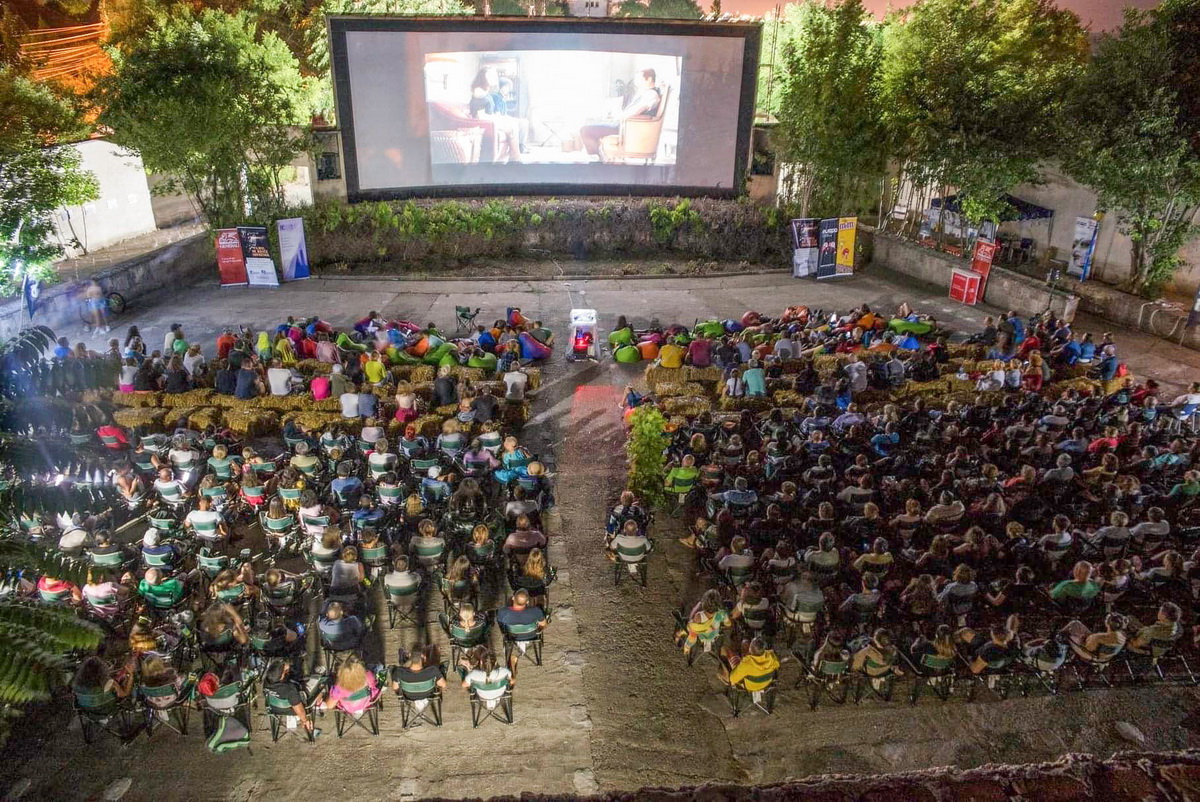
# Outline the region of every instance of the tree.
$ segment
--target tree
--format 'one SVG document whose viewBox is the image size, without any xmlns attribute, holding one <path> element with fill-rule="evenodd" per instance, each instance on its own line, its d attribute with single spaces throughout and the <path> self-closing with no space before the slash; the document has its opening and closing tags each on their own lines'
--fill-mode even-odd
<svg viewBox="0 0 1200 802">
<path fill-rule="evenodd" d="M 661 503 L 665 498 L 664 481 L 666 473 L 664 451 L 669 444 L 669 439 L 664 431 L 666 421 L 662 413 L 650 404 L 637 407 L 630 417 L 630 435 L 626 446 L 628 463 L 628 486 L 643 503 L 649 506 Z"/>
<path fill-rule="evenodd" d="M 832 8 L 814 0 L 807 0 L 788 16 L 788 41 L 784 44 L 781 68 L 775 79 L 777 136 L 780 160 L 792 165 L 790 194 L 799 202 L 802 216 L 836 216 L 861 209 L 877 197 L 879 181 L 885 175 L 891 137 L 881 108 L 877 79 L 882 59 L 881 36 L 859 0 L 847 0 Z"/>
<path fill-rule="evenodd" d="M 14 431 L 13 401 L 28 398 L 32 373 L 41 367 L 43 353 L 55 343 L 55 334 L 44 326 L 24 330 L 0 346 L 0 460 L 0 572 L 7 576 L 21 572 L 34 577 L 45 574 L 81 585 L 87 575 L 87 565 L 30 542 L 21 533 L 22 518 L 53 519 L 58 513 L 102 509 L 114 504 L 116 493 L 110 486 L 74 486 L 43 482 L 41 476 L 66 470 L 78 458 L 66 442 L 41 432 L 35 440 L 25 431 Z M 0 743 L 3 739 L 4 726 L 20 705 L 48 699 L 71 665 L 70 653 L 95 649 L 103 639 L 100 627 L 79 618 L 73 610 L 30 604 L 12 596 L 0 600 Z"/>
<path fill-rule="evenodd" d="M 283 204 L 280 171 L 307 145 L 312 89 L 301 75 L 297 61 L 282 41 L 272 33 L 257 33 L 254 19 L 247 13 L 228 14 L 214 9 L 196 13 L 183 8 L 159 19 L 142 35 L 123 39 L 113 51 L 115 72 L 99 82 L 96 98 L 102 123 L 113 130 L 113 141 L 141 155 L 148 171 L 168 176 L 165 191 L 184 190 L 195 200 L 208 223 L 217 226 L 241 221 L 248 210 L 261 219 Z"/>
<path fill-rule="evenodd" d="M 1039 181 L 1038 164 L 1056 150 L 1057 119 L 1072 81 L 1078 76 L 1088 53 L 1088 42 L 1075 14 L 1055 8 L 1050 0 L 922 0 L 901 15 L 892 15 L 885 29 L 883 67 L 881 73 L 881 107 L 892 130 L 899 133 L 896 153 L 911 184 L 935 187 L 942 194 L 956 188 L 965 214 L 971 221 L 998 220 L 1007 211 L 1003 195 L 1017 185 Z"/>
<path fill-rule="evenodd" d="M 695 0 L 648 0 L 644 3 L 639 0 L 626 0 L 615 7 L 613 17 L 638 18 L 676 19 L 699 19 L 703 17 L 703 11 Z"/>
<path fill-rule="evenodd" d="M 0 117 L 0 294 L 10 295 L 18 288 L 23 271 L 37 278 L 50 278 L 56 275 L 49 263 L 63 253 L 56 241 L 52 220 L 53 211 L 63 206 L 79 204 L 98 197 L 98 183 L 91 173 L 80 169 L 80 154 L 62 141 L 83 136 L 86 130 L 76 109 L 70 101 L 21 74 L 15 66 L 0 67 L 0 107 L 6 111 Z"/>
<path fill-rule="evenodd" d="M 1196 28 L 1200 18 L 1200 0 L 1168 0 L 1152 12 L 1129 10 L 1120 32 L 1103 37 L 1094 58 L 1071 95 L 1064 118 L 1062 161 L 1069 175 L 1096 191 L 1100 208 L 1115 211 L 1121 231 L 1131 238 L 1131 271 L 1126 288 L 1153 298 L 1183 263 L 1178 251 L 1197 233 L 1195 219 L 1200 200 L 1200 82 L 1196 74 Z"/>
</svg>

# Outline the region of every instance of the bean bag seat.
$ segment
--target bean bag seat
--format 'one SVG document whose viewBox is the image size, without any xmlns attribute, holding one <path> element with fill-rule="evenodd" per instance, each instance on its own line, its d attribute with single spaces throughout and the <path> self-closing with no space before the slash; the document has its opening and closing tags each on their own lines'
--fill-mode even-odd
<svg viewBox="0 0 1200 802">
<path fill-rule="evenodd" d="M 422 337 L 409 347 L 409 352 L 416 357 L 423 357 L 430 351 L 431 345 L 428 337 Z"/>
<path fill-rule="evenodd" d="M 729 333 L 737 333 L 743 330 L 744 326 L 740 322 L 728 319 L 723 322 L 724 330 Z"/>
<path fill-rule="evenodd" d="M 427 350 L 422 360 L 425 364 L 432 365 L 440 365 L 443 356 L 448 353 L 453 354 L 454 347 L 446 342 L 434 349 Z"/>
<path fill-rule="evenodd" d="M 431 334 L 427 336 L 430 349 L 436 349 L 447 341 L 435 334 Z"/>
<path fill-rule="evenodd" d="M 896 332 L 908 334 L 922 335 L 927 334 L 933 330 L 933 325 L 927 322 L 921 321 L 911 321 L 901 318 L 891 319 L 888 325 L 890 329 Z"/>
<path fill-rule="evenodd" d="M 410 365 L 423 364 L 420 358 L 413 356 L 405 351 L 395 348 L 389 348 L 387 352 L 390 362 L 394 365 Z"/>
<path fill-rule="evenodd" d="M 367 346 L 359 343 L 355 343 L 345 332 L 340 332 L 335 343 L 340 349 L 347 350 L 356 350 L 361 352 L 366 350 Z"/>
<path fill-rule="evenodd" d="M 651 342 L 659 346 L 661 346 L 666 340 L 665 336 L 661 333 L 657 332 L 648 332 L 641 336 L 640 342 Z"/>
<path fill-rule="evenodd" d="M 458 365 L 457 352 L 452 349 L 444 352 L 438 362 L 438 367 L 452 367 Z"/>
<path fill-rule="evenodd" d="M 761 319 L 757 312 L 748 311 L 741 317 L 741 323 L 743 327 L 749 327 L 761 325 Z"/>
<path fill-rule="evenodd" d="M 665 330 L 665 336 L 668 338 L 673 339 L 680 336 L 688 336 L 688 332 L 686 328 L 679 324 L 673 324 Z"/>
<path fill-rule="evenodd" d="M 707 338 L 713 338 L 722 336 L 725 332 L 725 327 L 721 322 L 713 320 L 698 324 L 695 328 L 697 335 Z"/>
<path fill-rule="evenodd" d="M 527 332 L 524 332 L 519 335 L 520 350 L 522 359 L 543 359 L 548 358 L 551 354 L 551 348 L 538 341 Z"/>
<path fill-rule="evenodd" d="M 624 328 L 611 332 L 608 338 L 609 344 L 611 348 L 615 348 L 621 345 L 628 345 L 633 343 L 634 337 L 634 332 L 629 326 Z"/>
<path fill-rule="evenodd" d="M 477 368 L 495 372 L 498 360 L 494 354 L 488 353 L 470 357 L 467 364 L 471 368 Z"/>
<path fill-rule="evenodd" d="M 657 358 L 659 353 L 659 344 L 651 340 L 644 340 L 637 345 L 642 360 L 653 360 Z"/>
<path fill-rule="evenodd" d="M 506 313 L 506 317 L 509 325 L 515 327 L 520 327 L 525 325 L 528 321 L 522 314 L 518 308 L 507 308 Z"/>
<path fill-rule="evenodd" d="M 629 364 L 640 362 L 642 358 L 641 353 L 637 347 L 630 344 L 625 344 L 616 348 L 613 353 L 614 358 L 617 362 Z"/>
</svg>

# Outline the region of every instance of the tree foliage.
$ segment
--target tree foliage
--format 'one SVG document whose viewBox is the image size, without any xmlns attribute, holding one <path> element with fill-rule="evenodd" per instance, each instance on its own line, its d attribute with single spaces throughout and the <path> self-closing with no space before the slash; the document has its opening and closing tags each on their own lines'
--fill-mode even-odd
<svg viewBox="0 0 1200 802">
<path fill-rule="evenodd" d="M 1156 295 L 1181 265 L 1180 248 L 1197 233 L 1195 218 L 1200 198 L 1200 79 L 1196 76 L 1200 13 L 1199 0 L 1168 0 L 1152 12 L 1129 10 L 1121 31 L 1103 38 L 1093 59 L 1071 95 L 1063 122 L 1061 159 L 1070 176 L 1096 190 L 1100 208 L 1116 212 L 1119 226 L 1132 240 L 1130 290 L 1150 296 Z"/>
<path fill-rule="evenodd" d="M 615 7 L 612 16 L 627 18 L 688 19 L 699 19 L 703 17 L 703 11 L 696 0 L 641 0 L 626 0 Z"/>
<path fill-rule="evenodd" d="M 1038 182 L 1038 164 L 1056 150 L 1056 123 L 1070 86 L 1082 68 L 1088 52 L 1087 39 L 1074 14 L 1055 8 L 1050 0 L 922 0 L 901 15 L 894 15 L 885 29 L 881 89 L 882 109 L 889 127 L 899 135 L 896 152 L 910 181 L 958 191 L 967 217 L 972 220 L 999 219 L 1005 211 L 1002 195 L 1017 185 Z"/>
<path fill-rule="evenodd" d="M 80 153 L 62 142 L 83 135 L 77 106 L 44 85 L 35 83 L 12 66 L 0 68 L 0 151 L 0 294 L 11 294 L 20 281 L 19 264 L 38 278 L 54 274 L 47 264 L 63 252 L 55 239 L 51 216 L 59 207 L 81 203 L 98 197 L 98 184 L 91 173 L 80 168 Z"/>
<path fill-rule="evenodd" d="M 858 210 L 877 197 L 878 181 L 885 175 L 890 137 L 880 105 L 877 78 L 881 67 L 882 49 L 879 26 L 872 24 L 860 0 L 849 0 L 832 7 L 814 0 L 807 0 L 802 5 L 790 7 L 779 73 L 774 90 L 779 100 L 774 110 L 778 120 L 776 134 L 781 158 L 795 167 L 784 190 L 799 206 L 801 215 L 835 216 Z"/>
<path fill-rule="evenodd" d="M 165 191 L 185 190 L 195 200 L 209 224 L 218 226 L 241 219 L 248 209 L 259 216 L 283 204 L 280 171 L 308 144 L 307 128 L 311 109 L 311 90 L 289 48 L 274 33 L 258 31 L 255 20 L 248 12 L 231 13 L 210 9 L 198 13 L 184 7 L 158 17 L 143 34 L 125 36 L 113 50 L 115 72 L 100 82 L 96 98 L 102 123 L 113 130 L 113 141 L 141 155 L 147 170 L 168 176 Z"/>
<path fill-rule="evenodd" d="M 630 417 L 631 428 L 627 447 L 628 469 L 628 486 L 643 503 L 649 506 L 660 504 L 665 498 L 664 482 L 665 476 L 665 463 L 664 450 L 670 442 L 664 431 L 665 419 L 660 411 L 651 405 L 644 405 L 637 408 Z"/>
</svg>

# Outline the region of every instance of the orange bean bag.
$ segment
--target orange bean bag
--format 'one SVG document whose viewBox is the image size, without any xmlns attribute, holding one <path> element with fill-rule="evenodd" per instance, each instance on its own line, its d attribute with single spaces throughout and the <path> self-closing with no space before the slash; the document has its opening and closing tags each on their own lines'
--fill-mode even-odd
<svg viewBox="0 0 1200 802">
<path fill-rule="evenodd" d="M 658 344 L 652 341 L 644 341 L 637 344 L 642 360 L 652 360 L 657 359 L 659 352 L 659 348 Z"/>
</svg>

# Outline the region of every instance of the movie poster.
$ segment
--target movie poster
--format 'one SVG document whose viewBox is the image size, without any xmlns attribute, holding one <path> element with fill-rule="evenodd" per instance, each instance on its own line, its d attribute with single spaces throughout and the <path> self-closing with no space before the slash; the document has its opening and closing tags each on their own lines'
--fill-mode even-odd
<svg viewBox="0 0 1200 802">
<path fill-rule="evenodd" d="M 857 217 L 852 217 L 838 218 L 836 269 L 835 270 L 836 275 L 852 275 L 854 270 Z"/>
<path fill-rule="evenodd" d="M 803 277 L 814 275 L 817 270 L 820 220 L 816 218 L 792 219 L 791 226 L 794 252 L 793 257 L 793 277 Z"/>
<path fill-rule="evenodd" d="M 821 220 L 819 226 L 819 249 L 817 265 L 816 278 L 821 279 L 832 277 L 836 275 L 837 244 L 839 218 L 830 218 Z"/>
<path fill-rule="evenodd" d="M 221 287 L 244 286 L 249 282 L 239 234 L 237 229 L 221 229 L 216 232 L 216 253 Z"/>
<path fill-rule="evenodd" d="M 263 226 L 239 226 L 237 230 L 245 263 L 245 270 L 250 286 L 278 286 L 279 282 L 274 263 L 270 253 L 267 228 Z"/>
<path fill-rule="evenodd" d="M 1089 275 L 1097 237 L 1099 222 L 1091 217 L 1077 217 L 1067 271 L 1068 275 L 1086 281 Z"/>
</svg>

